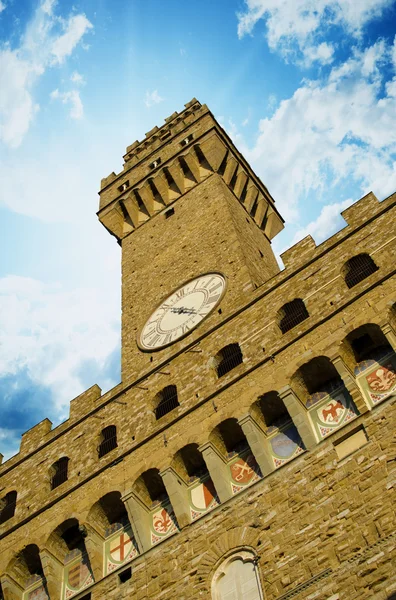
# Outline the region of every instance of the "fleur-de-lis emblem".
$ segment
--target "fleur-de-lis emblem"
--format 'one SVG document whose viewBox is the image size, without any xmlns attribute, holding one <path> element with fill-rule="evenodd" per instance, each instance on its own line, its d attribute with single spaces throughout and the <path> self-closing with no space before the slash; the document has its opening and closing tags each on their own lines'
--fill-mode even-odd
<svg viewBox="0 0 396 600">
<path fill-rule="evenodd" d="M 155 530 L 160 533 L 166 533 L 172 525 L 172 521 L 166 509 L 164 507 L 160 512 L 155 514 L 153 518 L 153 525 Z"/>
</svg>

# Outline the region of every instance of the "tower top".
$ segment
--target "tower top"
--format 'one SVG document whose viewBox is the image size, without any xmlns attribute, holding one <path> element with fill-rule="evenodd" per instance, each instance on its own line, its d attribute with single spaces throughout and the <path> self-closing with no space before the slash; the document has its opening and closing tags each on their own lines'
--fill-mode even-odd
<svg viewBox="0 0 396 600">
<path fill-rule="evenodd" d="M 283 220 L 275 207 L 274 200 L 266 187 L 256 175 L 207 107 L 193 98 L 180 113 L 175 112 L 165 120 L 165 124 L 149 131 L 141 142 L 136 141 L 127 147 L 122 171 L 117 175 L 113 172 L 101 181 L 99 220 L 117 239 L 121 240 L 156 214 L 164 210 L 181 196 L 215 173 L 219 174 L 258 226 L 270 241 L 283 227 Z"/>
</svg>

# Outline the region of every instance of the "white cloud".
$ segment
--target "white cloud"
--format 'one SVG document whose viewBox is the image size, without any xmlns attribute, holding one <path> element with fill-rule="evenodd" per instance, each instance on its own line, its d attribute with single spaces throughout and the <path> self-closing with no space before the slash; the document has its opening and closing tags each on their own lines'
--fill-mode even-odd
<svg viewBox="0 0 396 600">
<path fill-rule="evenodd" d="M 87 361 L 96 365 L 99 370 L 106 362 L 112 350 L 116 348 L 119 342 L 119 322 L 114 316 L 114 295 L 118 297 L 118 290 L 113 294 L 110 287 L 108 293 L 99 295 L 97 289 L 85 288 L 67 290 L 58 285 L 50 285 L 33 279 L 13 276 L 0 279 L 0 313 L 8 316 L 1 322 L 0 337 L 0 345 L 8 350 L 0 356 L 0 376 L 15 374 L 24 369 L 33 381 L 51 389 L 56 400 L 58 410 L 66 415 L 69 401 L 84 390 L 86 386 L 81 368 Z M 111 387 L 118 382 L 109 379 L 102 382 L 103 387 Z"/>
<path fill-rule="evenodd" d="M 146 107 L 150 108 L 150 107 L 163 101 L 164 101 L 164 98 L 163 98 L 159 95 L 157 90 L 151 91 L 153 92 L 146 91 L 145 98 L 145 103 Z"/>
<path fill-rule="evenodd" d="M 264 19 L 266 23 L 268 44 L 270 48 L 281 52 L 285 58 L 292 58 L 302 52 L 305 64 L 309 64 L 313 60 L 328 63 L 331 58 L 331 47 L 327 48 L 321 44 L 323 37 L 331 26 L 338 25 L 351 36 L 359 37 L 365 24 L 374 18 L 380 16 L 386 7 L 391 6 L 393 0 L 326 0 L 245 0 L 245 10 L 238 15 L 238 33 L 239 37 L 250 34 L 259 20 Z M 319 51 L 314 51 L 313 46 L 321 47 Z"/>
<path fill-rule="evenodd" d="M 83 118 L 83 106 L 78 90 L 73 90 L 66 92 L 62 93 L 57 89 L 50 93 L 51 99 L 58 99 L 64 104 L 70 104 L 70 117 L 77 120 Z"/>
<path fill-rule="evenodd" d="M 6 6 L 1 0 L 0 1 L 0 13 L 5 10 Z"/>
<path fill-rule="evenodd" d="M 53 41 L 51 52 L 55 62 L 60 63 L 64 62 L 65 58 L 71 55 L 72 52 L 87 31 L 93 27 L 93 26 L 85 16 L 81 14 L 70 17 L 66 25 L 64 34 Z"/>
<path fill-rule="evenodd" d="M 38 106 L 33 97 L 33 90 L 39 79 L 51 65 L 62 63 L 72 52 L 92 25 L 84 15 L 75 15 L 64 21 L 52 14 L 55 4 L 54 0 L 44 0 L 39 6 L 27 26 L 18 48 L 12 49 L 6 45 L 0 50 L 0 70 L 2 82 L 0 89 L 0 140 L 9 146 L 14 148 L 20 145 L 27 132 L 37 110 Z M 78 99 L 74 98 L 74 115 L 78 114 Z"/>
<path fill-rule="evenodd" d="M 333 69 L 326 80 L 307 81 L 288 99 L 282 101 L 271 118 L 261 119 L 257 141 L 253 148 L 241 148 L 276 199 L 279 208 L 286 220 L 296 222 L 299 218 L 299 203 L 309 194 L 314 194 L 322 200 L 324 194 L 332 194 L 337 185 L 348 182 L 353 184 L 362 195 L 371 189 L 381 198 L 396 190 L 396 107 L 393 82 L 383 89 L 384 80 L 379 68 L 386 60 L 387 68 L 391 66 L 390 49 L 381 41 L 361 53 L 355 52 L 354 56 L 341 67 Z"/>
<path fill-rule="evenodd" d="M 325 205 L 316 219 L 297 231 L 292 240 L 291 245 L 296 243 L 308 235 L 311 235 L 317 244 L 318 244 L 333 234 L 343 226 L 347 226 L 340 213 L 353 203 L 357 199 L 348 199 L 341 202 Z"/>
<path fill-rule="evenodd" d="M 74 72 L 73 72 L 70 78 L 71 81 L 76 85 L 85 85 L 85 83 L 86 83 L 84 78 L 81 74 L 76 71 Z"/>
</svg>

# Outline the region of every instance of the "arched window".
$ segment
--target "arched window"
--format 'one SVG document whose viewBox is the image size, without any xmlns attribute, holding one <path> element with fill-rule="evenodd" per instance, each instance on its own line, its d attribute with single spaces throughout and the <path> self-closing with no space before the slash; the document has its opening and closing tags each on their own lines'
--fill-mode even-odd
<svg viewBox="0 0 396 600">
<path fill-rule="evenodd" d="M 117 435 L 116 426 L 110 425 L 103 429 L 101 433 L 101 441 L 98 447 L 98 453 L 100 459 L 102 457 L 114 449 L 118 446 L 117 441 Z"/>
<path fill-rule="evenodd" d="M 51 476 L 51 489 L 54 489 L 63 483 L 68 480 L 68 469 L 69 457 L 61 457 L 57 462 L 53 464 L 50 470 Z"/>
<path fill-rule="evenodd" d="M 226 346 L 219 352 L 215 358 L 216 366 L 216 371 L 219 378 L 243 362 L 243 357 L 241 349 L 238 343 L 233 343 Z"/>
<path fill-rule="evenodd" d="M 252 551 L 242 550 L 227 558 L 220 566 L 215 573 L 212 584 L 212 600 L 264 600 L 258 570 L 256 558 Z"/>
<path fill-rule="evenodd" d="M 159 419 L 177 407 L 179 404 L 177 393 L 177 389 L 175 385 L 171 385 L 164 388 L 157 396 L 157 405 L 155 411 L 156 419 Z"/>
<path fill-rule="evenodd" d="M 309 314 L 302 299 L 294 299 L 293 301 L 289 302 L 282 306 L 278 314 L 280 319 L 279 326 L 283 334 L 290 330 L 303 321 L 309 317 Z"/>
<path fill-rule="evenodd" d="M 364 253 L 353 257 L 346 262 L 343 269 L 346 283 L 348 288 L 352 288 L 370 275 L 378 270 L 378 267 L 370 256 Z"/>
<path fill-rule="evenodd" d="M 0 524 L 3 523 L 14 516 L 16 507 L 17 493 L 16 491 L 11 491 L 6 494 L 0 501 Z"/>
</svg>

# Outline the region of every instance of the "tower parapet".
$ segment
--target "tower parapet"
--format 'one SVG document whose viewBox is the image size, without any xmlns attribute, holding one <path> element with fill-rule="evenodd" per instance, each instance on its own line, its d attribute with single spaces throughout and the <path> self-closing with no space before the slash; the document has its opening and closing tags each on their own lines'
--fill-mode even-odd
<svg viewBox="0 0 396 600">
<path fill-rule="evenodd" d="M 158 213 L 165 210 L 181 196 L 215 173 L 220 176 L 258 226 L 270 241 L 283 227 L 283 220 L 276 209 L 274 200 L 267 189 L 237 150 L 228 136 L 220 126 L 206 106 L 194 99 L 185 105 L 185 111 L 173 113 L 160 128 L 154 127 L 141 142 L 136 141 L 127 148 L 123 171 L 117 175 L 112 173 L 101 181 L 99 220 L 119 240 L 127 235 Z"/>
</svg>

